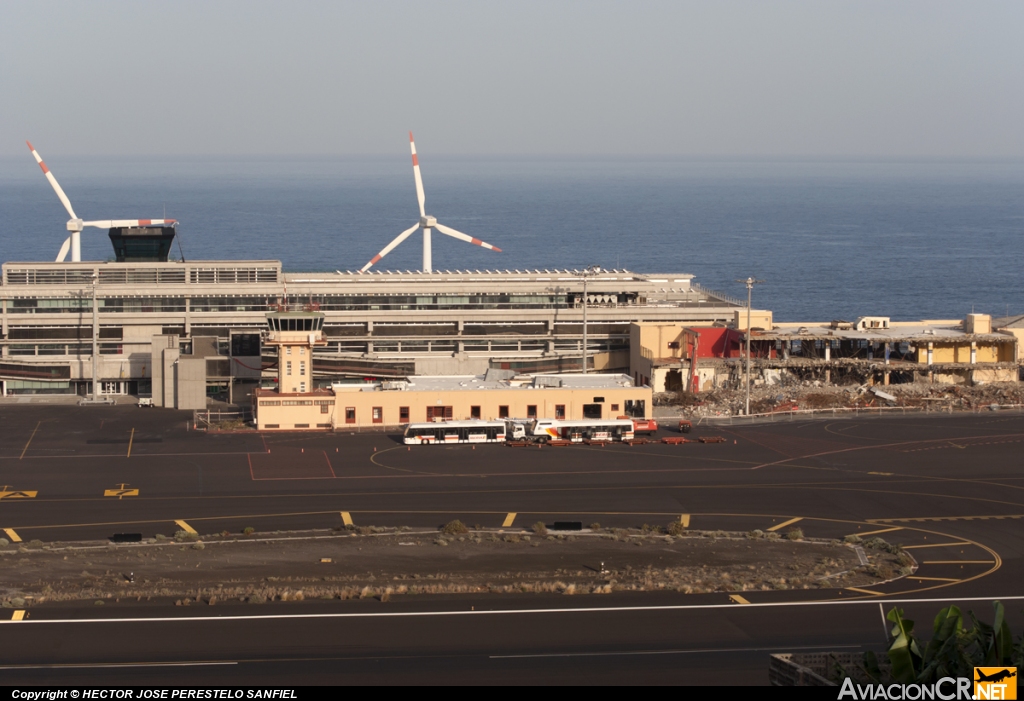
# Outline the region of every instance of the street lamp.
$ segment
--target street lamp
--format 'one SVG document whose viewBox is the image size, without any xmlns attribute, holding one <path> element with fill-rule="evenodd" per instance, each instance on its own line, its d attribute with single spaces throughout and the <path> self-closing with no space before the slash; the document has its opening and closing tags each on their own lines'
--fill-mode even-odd
<svg viewBox="0 0 1024 701">
<path fill-rule="evenodd" d="M 745 335 L 746 337 L 746 351 L 745 374 L 746 383 L 745 400 L 745 415 L 750 416 L 750 362 L 751 314 L 751 298 L 753 286 L 765 282 L 762 280 L 756 279 L 750 277 L 735 281 L 746 285 L 747 291 L 747 315 Z"/>
<path fill-rule="evenodd" d="M 92 311 L 92 397 L 86 397 L 78 403 L 85 405 L 111 403 L 107 398 L 101 398 L 99 379 L 99 329 L 98 302 L 97 297 L 98 271 L 94 270 L 91 277 L 92 291 L 91 299 Z"/>
<path fill-rule="evenodd" d="M 582 373 L 587 375 L 588 367 L 588 343 L 587 320 L 588 299 L 587 294 L 587 284 L 589 277 L 596 276 L 602 272 L 600 266 L 592 265 L 582 271 L 574 272 L 577 277 L 582 277 L 583 283 L 583 339 L 582 343 L 583 367 Z"/>
</svg>

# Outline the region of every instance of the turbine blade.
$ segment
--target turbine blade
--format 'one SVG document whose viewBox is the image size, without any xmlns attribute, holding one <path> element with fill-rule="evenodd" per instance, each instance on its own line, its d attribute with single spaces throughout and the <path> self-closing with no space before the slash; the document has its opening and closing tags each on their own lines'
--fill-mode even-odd
<svg viewBox="0 0 1024 701">
<path fill-rule="evenodd" d="M 63 243 L 55 260 L 55 262 L 64 262 L 67 255 L 69 251 L 71 244 L 71 237 L 69 236 Z"/>
<path fill-rule="evenodd" d="M 375 256 L 364 266 L 359 271 L 364 272 L 381 260 L 385 256 L 400 244 L 419 228 L 419 222 L 412 227 L 403 232 L 391 242 Z"/>
<path fill-rule="evenodd" d="M 68 198 L 57 181 L 44 162 L 39 154 L 34 148 L 31 143 L 27 141 L 27 144 L 31 152 L 62 203 L 69 214 L 71 219 L 79 219 L 74 211 Z"/>
<path fill-rule="evenodd" d="M 421 217 L 425 216 L 425 197 L 417 154 L 412 132 L 410 130 L 410 144 L 415 182 L 420 213 Z"/>
<path fill-rule="evenodd" d="M 501 253 L 501 249 L 490 244 L 438 223 L 434 227 L 442 233 L 457 239 L 477 245 Z"/>
<path fill-rule="evenodd" d="M 99 228 L 127 228 L 143 226 L 160 225 L 170 225 L 176 223 L 176 220 L 170 219 L 143 219 L 139 220 L 99 220 L 83 222 L 81 225 Z"/>
</svg>

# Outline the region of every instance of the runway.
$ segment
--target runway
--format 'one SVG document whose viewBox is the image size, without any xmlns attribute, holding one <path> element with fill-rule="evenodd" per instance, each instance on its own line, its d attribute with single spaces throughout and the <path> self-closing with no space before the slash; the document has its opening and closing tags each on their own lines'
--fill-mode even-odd
<svg viewBox="0 0 1024 701">
<path fill-rule="evenodd" d="M 37 606 L 25 620 L 0 624 L 6 658 L 0 679 L 9 684 L 56 678 L 72 684 L 114 679 L 128 684 L 514 683 L 766 683 L 769 651 L 878 649 L 885 642 L 881 611 L 890 599 L 937 599 L 929 604 L 901 604 L 925 625 L 946 600 L 1002 597 L 1015 630 L 1020 630 L 1020 591 L 1024 495 L 1019 460 L 1024 417 L 1006 413 L 874 419 L 823 420 L 711 430 L 727 442 L 707 444 L 511 449 L 500 446 L 406 446 L 383 434 L 207 434 L 192 431 L 186 414 L 124 407 L 84 408 L 4 405 L 0 411 L 0 527 L 23 542 L 104 539 L 117 532 L 172 535 L 183 523 L 201 533 L 339 528 L 344 524 L 434 527 L 454 518 L 494 529 L 567 519 L 621 527 L 684 520 L 692 530 L 765 530 L 798 526 L 809 536 L 830 538 L 873 533 L 904 546 L 921 565 L 913 576 L 866 590 L 760 591 L 743 595 L 750 604 L 737 604 L 725 594 L 616 594 L 598 597 L 413 597 L 386 603 L 361 601 L 309 602 L 210 610 L 218 620 L 185 620 L 180 610 L 151 606 L 104 607 L 102 623 L 94 606 Z M 990 620 L 990 603 L 978 600 L 964 605 Z M 532 609 L 531 613 L 485 613 L 494 610 Z"/>
</svg>

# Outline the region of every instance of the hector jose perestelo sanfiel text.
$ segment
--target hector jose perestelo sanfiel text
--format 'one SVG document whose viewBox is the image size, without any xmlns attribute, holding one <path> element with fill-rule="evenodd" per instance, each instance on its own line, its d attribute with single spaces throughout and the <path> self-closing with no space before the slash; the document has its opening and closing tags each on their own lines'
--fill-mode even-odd
<svg viewBox="0 0 1024 701">
<path fill-rule="evenodd" d="M 54 701 L 65 699 L 137 700 L 142 699 L 201 699 L 206 700 L 229 699 L 298 699 L 296 689 L 122 689 L 84 688 L 82 689 L 35 690 L 12 690 L 11 698 L 23 701 Z"/>
</svg>

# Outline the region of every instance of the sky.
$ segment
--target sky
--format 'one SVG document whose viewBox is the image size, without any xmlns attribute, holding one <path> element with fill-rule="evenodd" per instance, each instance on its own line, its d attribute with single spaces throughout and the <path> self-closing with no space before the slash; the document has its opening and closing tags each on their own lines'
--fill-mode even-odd
<svg viewBox="0 0 1024 701">
<path fill-rule="evenodd" d="M 873 1 L 847 2 L 758 1 L 664 2 L 554 1 L 308 2 L 165 2 L 0 1 L 0 156 L 23 155 L 27 138 L 45 153 L 68 155 L 314 155 L 377 154 L 405 151 L 410 128 L 434 153 L 513 156 L 522 154 L 755 157 L 946 158 L 1024 159 L 1024 5 L 1020 2 Z"/>
</svg>

